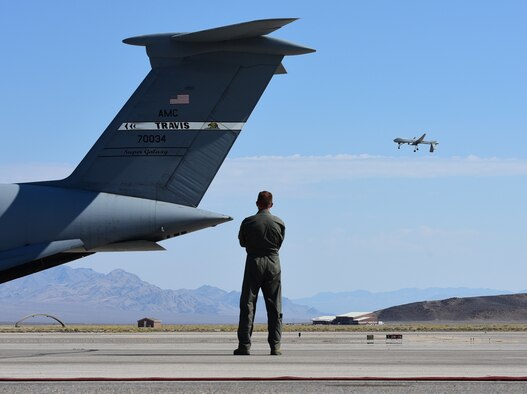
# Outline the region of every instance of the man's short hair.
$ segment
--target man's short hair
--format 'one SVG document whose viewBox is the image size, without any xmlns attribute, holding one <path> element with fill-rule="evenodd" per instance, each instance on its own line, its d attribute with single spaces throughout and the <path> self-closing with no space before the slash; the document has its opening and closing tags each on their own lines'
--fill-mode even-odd
<svg viewBox="0 0 527 394">
<path fill-rule="evenodd" d="M 273 205 L 273 197 L 271 192 L 265 191 L 261 191 L 258 195 L 257 204 L 267 208 Z"/>
</svg>

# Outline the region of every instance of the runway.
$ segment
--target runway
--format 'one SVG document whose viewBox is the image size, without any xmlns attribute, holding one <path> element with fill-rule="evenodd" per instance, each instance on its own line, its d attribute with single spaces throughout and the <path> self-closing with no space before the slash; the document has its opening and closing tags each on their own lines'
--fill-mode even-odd
<svg viewBox="0 0 527 394">
<path fill-rule="evenodd" d="M 476 389 L 474 385 L 511 392 L 524 387 L 527 376 L 527 332 L 494 332 L 402 333 L 402 340 L 386 340 L 386 333 L 373 333 L 373 341 L 363 332 L 285 333 L 282 347 L 284 354 L 280 356 L 270 356 L 265 333 L 255 333 L 251 356 L 233 356 L 232 351 L 237 345 L 236 334 L 231 332 L 191 333 L 150 333 L 124 334 L 84 333 L 0 333 L 0 391 L 7 392 L 42 384 L 60 391 L 60 387 L 69 390 L 81 380 L 85 381 L 81 387 L 86 388 L 93 384 L 100 388 L 111 387 L 117 382 L 138 388 L 150 381 L 148 387 L 175 392 L 181 387 L 203 387 L 198 392 L 218 391 L 233 391 L 259 387 L 265 392 L 315 392 L 331 386 L 334 393 L 340 388 L 348 389 L 361 387 L 367 391 L 374 386 L 376 392 L 411 392 L 410 388 L 430 384 L 437 389 L 442 385 Z"/>
</svg>

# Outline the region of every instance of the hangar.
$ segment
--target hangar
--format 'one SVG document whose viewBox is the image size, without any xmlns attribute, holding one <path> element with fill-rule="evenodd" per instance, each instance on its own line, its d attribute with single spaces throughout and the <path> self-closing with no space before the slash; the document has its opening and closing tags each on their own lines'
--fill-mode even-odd
<svg viewBox="0 0 527 394">
<path fill-rule="evenodd" d="M 322 316 L 312 319 L 313 324 L 316 325 L 326 324 L 327 325 L 345 325 L 374 324 L 378 324 L 378 320 L 376 314 L 372 312 L 351 312 L 335 316 Z"/>
</svg>

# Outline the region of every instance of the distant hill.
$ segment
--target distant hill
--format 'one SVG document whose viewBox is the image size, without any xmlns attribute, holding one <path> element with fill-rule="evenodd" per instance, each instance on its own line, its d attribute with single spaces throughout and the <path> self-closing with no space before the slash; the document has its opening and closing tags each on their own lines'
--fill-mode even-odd
<svg viewBox="0 0 527 394">
<path fill-rule="evenodd" d="M 144 281 L 135 275 L 119 269 L 106 274 L 99 273 L 89 269 L 61 266 L 5 283 L 0 285 L 0 322 L 10 322 L 15 321 L 28 314 L 40 313 L 55 314 L 63 320 L 70 323 L 132 323 L 145 316 L 158 318 L 167 323 L 237 323 L 240 292 L 229 292 L 210 286 L 203 286 L 197 289 L 165 290 Z M 294 303 L 284 297 L 283 302 L 284 322 L 303 322 L 308 321 L 323 313 L 315 309 Z M 257 321 L 266 321 L 264 301 L 258 303 L 257 314 Z"/>
<path fill-rule="evenodd" d="M 450 322 L 469 321 L 474 322 L 478 321 L 511 322 L 527 321 L 527 293 L 518 294 L 444 299 L 446 300 L 418 302 L 387 308 L 376 312 L 379 320 L 386 322 L 424 322 L 435 321 Z"/>
<path fill-rule="evenodd" d="M 439 300 L 455 297 L 464 297 L 512 294 L 512 292 L 500 290 L 483 288 L 469 289 L 471 288 L 428 288 L 424 289 L 412 288 L 405 288 L 399 290 L 375 293 L 363 290 L 359 290 L 348 292 L 323 292 L 311 297 L 295 299 L 293 301 L 300 304 L 309 305 L 319 310 L 335 315 L 359 310 L 364 311 L 373 311 L 398 305 L 407 304 L 413 302 Z"/>
</svg>

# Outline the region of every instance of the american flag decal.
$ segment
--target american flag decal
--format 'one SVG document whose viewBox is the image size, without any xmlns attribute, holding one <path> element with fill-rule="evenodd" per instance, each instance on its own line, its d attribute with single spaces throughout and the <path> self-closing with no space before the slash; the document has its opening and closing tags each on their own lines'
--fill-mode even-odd
<svg viewBox="0 0 527 394">
<path fill-rule="evenodd" d="M 190 96 L 187 94 L 178 94 L 175 98 L 171 98 L 169 102 L 172 105 L 185 104 L 189 104 L 190 102 Z"/>
</svg>

